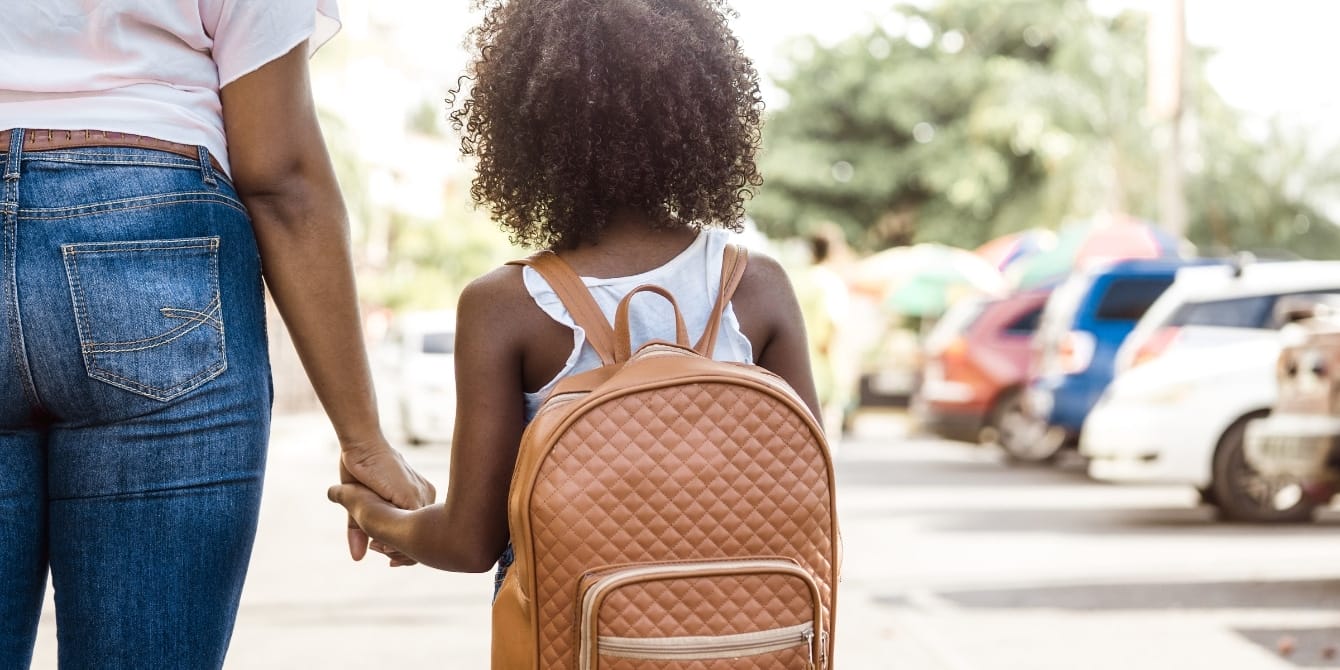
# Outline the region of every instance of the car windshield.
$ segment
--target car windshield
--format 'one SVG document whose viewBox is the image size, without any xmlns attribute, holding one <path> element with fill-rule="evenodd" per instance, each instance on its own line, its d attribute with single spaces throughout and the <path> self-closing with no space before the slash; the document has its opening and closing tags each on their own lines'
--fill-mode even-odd
<svg viewBox="0 0 1340 670">
<path fill-rule="evenodd" d="M 943 350 L 956 338 L 965 332 L 972 326 L 991 303 L 985 300 L 970 298 L 955 303 L 943 316 L 927 336 L 925 346 L 926 351 L 933 352 Z"/>
<path fill-rule="evenodd" d="M 425 354 L 452 354 L 454 350 L 454 332 L 432 332 L 424 335 L 422 341 L 421 352 Z"/>
<path fill-rule="evenodd" d="M 1120 321 L 1133 322 L 1138 321 L 1172 282 L 1171 278 L 1153 277 L 1116 278 L 1109 284 L 1097 308 L 1096 319 L 1103 321 Z"/>
<path fill-rule="evenodd" d="M 1059 286 L 1050 297 L 1043 311 L 1038 329 L 1039 343 L 1045 345 L 1058 340 L 1071 329 L 1077 311 L 1092 283 L 1091 277 L 1080 274 L 1074 276 Z"/>
<path fill-rule="evenodd" d="M 1029 336 L 1036 332 L 1039 326 L 1042 313 L 1042 308 L 1040 307 L 1024 313 L 1004 328 L 1005 332 L 1011 335 L 1022 336 Z"/>
<path fill-rule="evenodd" d="M 1187 303 L 1180 307 L 1169 320 L 1169 325 L 1176 327 L 1194 326 L 1236 328 L 1263 329 L 1268 327 L 1272 310 L 1276 296 L 1252 296 L 1243 298 Z"/>
<path fill-rule="evenodd" d="M 1168 325 L 1176 327 L 1193 326 L 1274 330 L 1283 324 L 1283 315 L 1277 313 L 1277 304 L 1286 299 L 1293 298 L 1323 302 L 1340 291 L 1262 295 L 1220 300 L 1190 302 L 1181 306 L 1173 315 Z"/>
</svg>

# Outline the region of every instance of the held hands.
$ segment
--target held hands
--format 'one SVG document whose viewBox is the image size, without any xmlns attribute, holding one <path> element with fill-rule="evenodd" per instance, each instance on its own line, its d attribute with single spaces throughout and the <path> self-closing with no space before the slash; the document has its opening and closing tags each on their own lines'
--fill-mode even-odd
<svg viewBox="0 0 1340 670">
<path fill-rule="evenodd" d="M 348 541 L 351 557 L 357 561 L 365 557 L 371 536 L 381 538 L 386 536 L 387 525 L 403 514 L 402 510 L 414 510 L 433 503 L 436 495 L 435 487 L 404 462 L 404 458 L 381 437 L 370 443 L 343 443 L 339 473 L 342 485 L 331 488 L 328 493 L 330 499 L 349 509 Z M 390 556 L 392 566 L 414 564 L 413 560 L 382 542 L 371 541 L 372 549 Z"/>
<path fill-rule="evenodd" d="M 330 487 L 328 491 L 328 499 L 343 506 L 349 511 L 350 527 L 350 548 L 355 560 L 361 560 L 369 547 L 389 557 L 391 567 L 414 565 L 416 561 L 385 542 L 384 538 L 393 537 L 397 534 L 398 526 L 402 528 L 408 523 L 409 512 L 393 505 L 362 484 L 355 482 Z"/>
</svg>

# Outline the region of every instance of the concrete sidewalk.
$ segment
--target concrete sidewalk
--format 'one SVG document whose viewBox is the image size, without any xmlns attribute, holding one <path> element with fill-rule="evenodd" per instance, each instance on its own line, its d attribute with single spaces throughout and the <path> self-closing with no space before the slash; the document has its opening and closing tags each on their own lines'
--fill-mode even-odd
<svg viewBox="0 0 1340 670">
<path fill-rule="evenodd" d="M 1073 469 L 1010 469 L 992 450 L 917 438 L 897 416 L 862 417 L 857 438 L 841 446 L 837 456 L 844 559 L 834 659 L 843 670 L 1184 670 L 1277 670 L 1338 667 L 1323 655 L 1340 641 L 1340 510 L 1329 513 L 1316 525 L 1286 528 L 1215 524 L 1209 511 L 1194 505 L 1194 492 L 1177 487 L 1114 487 L 1095 484 Z M 324 417 L 309 415 L 277 417 L 258 539 L 227 666 L 231 670 L 488 668 L 491 576 L 450 574 L 421 567 L 390 569 L 376 557 L 357 564 L 347 558 L 342 510 L 325 500 L 325 490 L 336 478 L 337 447 Z M 405 450 L 412 463 L 441 487 L 447 482 L 448 449 L 434 445 Z M 55 669 L 54 619 L 47 603 L 34 668 Z M 1276 653 L 1276 642 L 1288 638 L 1298 642 L 1290 659 Z"/>
</svg>

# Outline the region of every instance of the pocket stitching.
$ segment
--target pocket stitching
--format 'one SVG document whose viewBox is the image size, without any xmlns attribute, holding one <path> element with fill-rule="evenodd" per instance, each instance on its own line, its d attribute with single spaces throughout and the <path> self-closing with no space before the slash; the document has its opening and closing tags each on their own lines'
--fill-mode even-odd
<svg viewBox="0 0 1340 670">
<path fill-rule="evenodd" d="M 214 301 L 211 303 L 212 307 L 206 312 L 181 308 L 169 307 L 160 308 L 160 312 L 167 318 L 176 318 L 203 325 L 210 325 L 221 331 L 224 326 L 220 318 L 216 318 L 215 314 L 221 312 L 221 297 L 216 293 Z"/>
<path fill-rule="evenodd" d="M 78 269 L 78 255 L 116 251 L 151 251 L 202 248 L 217 252 L 220 239 L 216 236 L 209 238 L 209 244 L 183 244 L 164 246 L 176 242 L 190 242 L 195 240 L 164 240 L 162 244 L 147 244 L 143 242 L 125 242 L 91 243 L 87 246 L 110 247 L 93 250 L 79 250 L 80 244 L 61 245 L 76 315 L 76 327 L 89 377 L 161 401 L 168 401 L 191 391 L 228 370 L 223 322 L 217 319 L 219 361 L 197 374 L 167 389 L 160 388 L 121 376 L 97 365 L 91 353 L 120 353 L 111 351 L 96 351 L 97 344 L 84 345 L 91 337 L 85 326 L 89 321 L 86 293 Z M 221 294 L 218 285 L 218 254 L 213 252 L 209 257 L 209 281 L 213 284 L 214 296 L 210 313 L 222 313 Z M 170 340 L 136 350 L 156 348 L 197 329 L 203 322 L 198 319 L 179 327 L 187 329 Z"/>
<path fill-rule="evenodd" d="M 101 368 L 95 368 L 100 376 L 94 378 L 125 389 L 145 394 L 158 400 L 168 400 L 190 391 L 226 370 L 227 366 L 225 361 L 214 365 L 194 377 L 190 378 L 171 388 L 165 389 L 145 384 L 138 381 L 126 378 Z"/>
<path fill-rule="evenodd" d="M 62 247 L 67 255 L 136 251 L 152 251 L 186 249 L 203 248 L 214 250 L 218 248 L 217 239 L 208 244 L 185 244 L 196 240 L 164 240 L 162 244 L 147 244 L 142 241 L 67 244 Z M 93 247 L 89 249 L 83 249 L 79 247 Z M 176 246 L 166 246 L 172 243 Z"/>
<path fill-rule="evenodd" d="M 247 210 L 241 202 L 225 194 L 202 192 L 191 192 L 160 195 L 59 208 L 28 208 L 22 210 L 26 217 L 36 220 L 57 220 L 86 217 L 105 212 L 119 212 L 192 203 L 203 203 L 216 204 L 229 207 L 245 214 Z M 125 204 L 142 200 L 148 200 L 140 204 Z"/>
<path fill-rule="evenodd" d="M 213 325 L 217 330 L 222 331 L 222 322 L 210 315 L 217 312 L 221 312 L 221 302 L 217 291 L 209 307 L 209 314 L 176 308 L 160 307 L 160 312 L 171 309 L 196 314 L 201 314 L 203 318 L 190 318 L 183 324 L 155 336 L 138 340 L 119 342 L 93 342 L 83 345 L 83 350 L 88 353 L 121 353 L 148 350 L 167 344 L 186 335 L 202 325 Z M 144 344 L 146 346 L 108 349 L 104 347 L 118 347 L 137 344 Z M 185 318 L 165 314 L 169 318 Z"/>
</svg>

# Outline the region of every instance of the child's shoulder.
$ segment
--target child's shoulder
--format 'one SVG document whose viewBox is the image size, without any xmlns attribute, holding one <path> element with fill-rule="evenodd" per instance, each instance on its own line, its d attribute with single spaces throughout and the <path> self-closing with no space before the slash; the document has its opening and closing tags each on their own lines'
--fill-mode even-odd
<svg viewBox="0 0 1340 670">
<path fill-rule="evenodd" d="M 776 290 L 782 288 L 789 288 L 791 282 L 788 273 L 780 262 L 766 253 L 750 249 L 744 276 L 741 282 L 741 290 L 748 291 L 753 288 Z"/>
<path fill-rule="evenodd" d="M 471 281 L 462 292 L 457 309 L 458 342 L 469 342 L 457 350 L 468 350 L 480 356 L 523 363 L 526 379 L 536 383 L 530 388 L 538 388 L 542 383 L 535 380 L 551 378 L 562 366 L 570 352 L 572 337 L 571 331 L 547 315 L 529 294 L 522 275 L 523 267 L 506 265 L 495 269 Z M 543 366 L 551 364 L 552 370 Z"/>
<path fill-rule="evenodd" d="M 527 315 L 526 305 L 534 305 L 526 288 L 522 274 L 522 266 L 503 265 L 472 280 L 461 293 L 458 309 L 458 321 L 463 317 L 470 317 L 497 323 L 515 322 Z"/>
<path fill-rule="evenodd" d="M 465 290 L 469 292 L 484 293 L 501 297 L 507 294 L 525 293 L 524 281 L 522 277 L 522 266 L 509 264 L 504 264 L 470 281 Z"/>
</svg>

